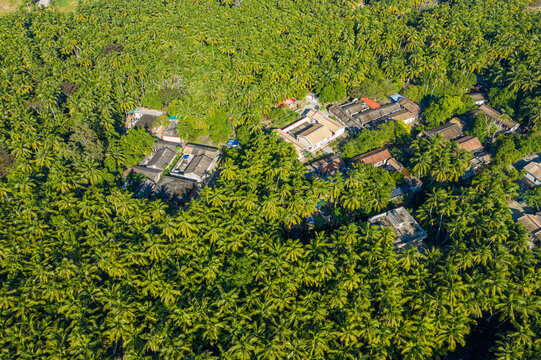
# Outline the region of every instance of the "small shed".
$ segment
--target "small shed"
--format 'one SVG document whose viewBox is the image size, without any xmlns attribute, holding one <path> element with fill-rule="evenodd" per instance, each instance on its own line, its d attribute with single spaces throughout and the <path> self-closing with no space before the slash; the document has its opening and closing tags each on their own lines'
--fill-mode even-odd
<svg viewBox="0 0 541 360">
<path fill-rule="evenodd" d="M 394 94 L 390 96 L 391 102 L 395 103 L 399 101 L 402 97 L 400 94 L 396 93 L 397 94 Z"/>
<path fill-rule="evenodd" d="M 228 140 L 226 146 L 227 144 L 227 147 L 231 148 L 238 147 L 240 144 L 238 140 Z"/>
</svg>

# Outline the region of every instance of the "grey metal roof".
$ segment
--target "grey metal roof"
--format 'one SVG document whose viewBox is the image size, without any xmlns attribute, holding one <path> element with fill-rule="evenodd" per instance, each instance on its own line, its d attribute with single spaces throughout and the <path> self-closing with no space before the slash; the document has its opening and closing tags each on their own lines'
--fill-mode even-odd
<svg viewBox="0 0 541 360">
<path fill-rule="evenodd" d="M 213 160 L 209 157 L 205 155 L 200 154 L 195 156 L 194 157 L 187 167 L 184 172 L 186 174 L 192 173 L 195 174 L 200 177 L 203 177 L 211 164 Z"/>
<path fill-rule="evenodd" d="M 153 196 L 164 199 L 173 200 L 179 202 L 184 202 L 188 201 L 191 193 L 195 189 L 196 183 L 192 181 L 166 175 L 162 177 L 155 187 L 152 193 Z"/>
<path fill-rule="evenodd" d="M 157 151 L 156 153 L 150 160 L 147 164 L 147 167 L 157 169 L 162 171 L 168 166 L 169 166 L 176 156 L 176 152 L 166 147 L 164 147 Z"/>
<path fill-rule="evenodd" d="M 146 166 L 137 165 L 133 167 L 132 171 L 135 173 L 143 174 L 144 175 L 148 178 L 155 182 L 158 181 L 159 178 L 162 172 L 162 170 L 155 169 L 146 167 Z"/>
</svg>

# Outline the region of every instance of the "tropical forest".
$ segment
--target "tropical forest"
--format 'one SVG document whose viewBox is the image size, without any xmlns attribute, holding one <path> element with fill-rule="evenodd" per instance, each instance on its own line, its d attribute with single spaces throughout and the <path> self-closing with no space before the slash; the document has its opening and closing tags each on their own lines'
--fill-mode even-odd
<svg viewBox="0 0 541 360">
<path fill-rule="evenodd" d="M 151 359 L 226 360 L 329 359 L 541 360 L 541 196 L 541 2 L 531 0 L 0 0 L 0 359 Z"/>
</svg>

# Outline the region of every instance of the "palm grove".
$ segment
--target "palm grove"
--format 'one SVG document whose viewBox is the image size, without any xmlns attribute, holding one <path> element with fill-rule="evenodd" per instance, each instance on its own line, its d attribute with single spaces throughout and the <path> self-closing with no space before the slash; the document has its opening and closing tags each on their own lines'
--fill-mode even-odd
<svg viewBox="0 0 541 360">
<path fill-rule="evenodd" d="M 485 358 L 534 360 L 541 351 L 539 251 L 528 249 L 526 230 L 512 221 L 505 199 L 516 194 L 515 174 L 505 166 L 533 150 L 539 151 L 541 56 L 539 14 L 527 10 L 528 2 L 479 0 L 440 2 L 384 0 L 361 4 L 349 1 L 148 1 L 118 0 L 83 2 L 75 13 L 65 14 L 33 8 L 0 18 L 0 99 L 0 245 L 0 351 L 3 358 L 34 358 L 323 359 L 431 359 L 459 350 L 483 324 L 493 324 Z M 307 178 L 291 147 L 269 134 L 262 124 L 274 104 L 287 97 L 302 97 L 308 90 L 318 90 L 332 101 L 356 91 L 376 97 L 381 85 L 395 91 L 408 83 L 407 94 L 429 107 L 435 124 L 446 119 L 436 115 L 448 97 L 462 97 L 464 84 L 482 80 L 499 108 L 528 128 L 528 133 L 494 142 L 495 164 L 466 183 L 455 183 L 469 157 L 441 140 L 413 142 L 412 166 L 430 185 L 418 200 L 417 217 L 430 234 L 428 250 L 423 253 L 412 250 L 397 256 L 392 247 L 393 232 L 367 226 L 366 218 L 388 207 L 394 179 L 379 169 L 362 166 L 329 181 Z M 121 188 L 123 172 L 147 153 L 154 140 L 144 131 L 123 132 L 124 114 L 138 104 L 175 108 L 182 115 L 186 134 L 230 128 L 209 120 L 224 113 L 244 147 L 227 151 L 215 187 L 205 189 L 186 211 L 174 212 L 163 202 L 135 199 Z M 323 204 L 331 213 L 330 223 L 307 232 L 301 222 Z"/>
</svg>

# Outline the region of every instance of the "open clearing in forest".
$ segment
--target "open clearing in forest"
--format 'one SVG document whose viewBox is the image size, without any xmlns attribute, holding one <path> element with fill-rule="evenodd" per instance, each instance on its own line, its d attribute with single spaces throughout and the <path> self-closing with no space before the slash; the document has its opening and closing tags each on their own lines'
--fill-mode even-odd
<svg viewBox="0 0 541 360">
<path fill-rule="evenodd" d="M 34 0 L 0 0 L 0 15 L 7 13 L 16 11 L 20 4 L 32 3 Z M 75 11 L 77 7 L 79 0 L 50 0 L 49 2 L 51 6 L 53 3 L 57 10 L 61 12 L 66 12 Z"/>
<path fill-rule="evenodd" d="M 7 12 L 11 12 L 16 10 L 18 6 L 21 2 L 20 0 L 0 0 L 0 14 L 6 13 Z"/>
</svg>

